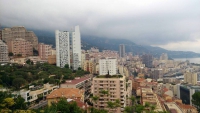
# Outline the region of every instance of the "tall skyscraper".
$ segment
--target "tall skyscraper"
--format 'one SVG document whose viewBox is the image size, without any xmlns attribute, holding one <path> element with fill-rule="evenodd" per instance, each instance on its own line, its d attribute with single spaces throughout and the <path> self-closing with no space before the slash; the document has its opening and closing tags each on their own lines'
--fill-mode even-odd
<svg viewBox="0 0 200 113">
<path fill-rule="evenodd" d="M 125 55 L 125 45 L 124 44 L 120 44 L 119 47 L 119 55 L 120 57 L 124 57 Z"/>
<path fill-rule="evenodd" d="M 67 64 L 75 70 L 77 70 L 80 66 L 81 68 L 81 38 L 80 33 L 79 26 L 75 26 L 75 31 L 69 31 L 71 32 L 65 31 L 61 31 L 57 30 L 55 31 L 56 45 L 56 64 L 57 66 L 62 68 L 63 67 Z"/>
</svg>

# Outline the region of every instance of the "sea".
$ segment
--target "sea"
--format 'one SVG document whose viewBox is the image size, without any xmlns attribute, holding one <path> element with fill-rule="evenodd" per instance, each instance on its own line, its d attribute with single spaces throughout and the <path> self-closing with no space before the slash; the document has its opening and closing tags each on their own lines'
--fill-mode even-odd
<svg viewBox="0 0 200 113">
<path fill-rule="evenodd" d="M 176 61 L 184 61 L 189 60 L 190 63 L 193 63 L 200 64 L 200 58 L 172 58 Z"/>
</svg>

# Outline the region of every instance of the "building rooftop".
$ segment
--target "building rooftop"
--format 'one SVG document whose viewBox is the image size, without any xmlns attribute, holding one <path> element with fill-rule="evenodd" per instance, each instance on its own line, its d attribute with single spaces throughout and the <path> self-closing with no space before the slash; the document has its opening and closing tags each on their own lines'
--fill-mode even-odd
<svg viewBox="0 0 200 113">
<path fill-rule="evenodd" d="M 68 98 L 81 98 L 83 93 L 83 91 L 76 88 L 59 88 L 61 89 L 57 89 L 53 91 L 52 92 L 52 93 L 47 96 L 47 99 L 54 98 L 59 98 L 63 97 Z"/>
<path fill-rule="evenodd" d="M 91 79 L 91 77 L 90 76 L 86 76 L 84 77 L 77 77 L 73 80 L 65 80 L 67 81 L 63 84 L 77 84 L 86 80 Z"/>
<path fill-rule="evenodd" d="M 123 76 L 121 75 L 100 75 L 96 76 L 96 78 L 123 78 Z"/>
<path fill-rule="evenodd" d="M 196 108 L 190 105 L 183 104 L 178 102 L 175 103 L 182 109 L 196 109 Z"/>
<path fill-rule="evenodd" d="M 166 108 L 171 112 L 169 113 L 183 113 L 181 109 L 178 107 L 176 103 L 172 102 L 169 102 L 165 103 Z"/>
</svg>

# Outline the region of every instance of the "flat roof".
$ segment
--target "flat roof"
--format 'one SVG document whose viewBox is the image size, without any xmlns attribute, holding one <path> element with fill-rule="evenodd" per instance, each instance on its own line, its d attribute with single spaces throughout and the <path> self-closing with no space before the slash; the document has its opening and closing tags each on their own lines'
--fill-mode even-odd
<svg viewBox="0 0 200 113">
<path fill-rule="evenodd" d="M 76 84 L 84 81 L 91 78 L 90 76 L 85 76 L 87 77 L 78 77 L 73 80 L 65 80 L 67 81 L 63 84 Z"/>
</svg>

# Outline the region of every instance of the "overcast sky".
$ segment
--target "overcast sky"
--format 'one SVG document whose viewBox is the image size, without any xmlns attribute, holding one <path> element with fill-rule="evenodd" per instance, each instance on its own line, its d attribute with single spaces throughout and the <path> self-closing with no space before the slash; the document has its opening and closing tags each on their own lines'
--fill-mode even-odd
<svg viewBox="0 0 200 113">
<path fill-rule="evenodd" d="M 192 51 L 200 53 L 200 0 L 0 0 L 0 22 L 2 26 L 24 26 L 27 28 L 38 29 L 52 31 L 56 29 L 63 30 L 69 30 L 76 25 L 80 25 L 81 34 L 95 36 L 111 38 L 121 38 L 128 39 L 138 44 L 143 44 L 162 47 L 169 50 L 175 50 Z"/>
</svg>

